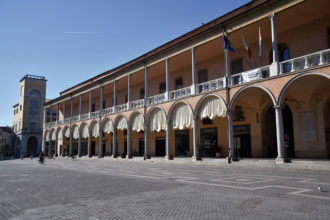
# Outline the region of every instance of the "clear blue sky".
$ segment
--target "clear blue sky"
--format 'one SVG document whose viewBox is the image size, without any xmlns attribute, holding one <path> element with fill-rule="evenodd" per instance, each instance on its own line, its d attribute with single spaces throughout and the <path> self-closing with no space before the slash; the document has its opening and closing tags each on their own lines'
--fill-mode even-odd
<svg viewBox="0 0 330 220">
<path fill-rule="evenodd" d="M 12 106 L 19 100 L 19 80 L 26 74 L 32 74 L 45 76 L 47 80 L 47 98 L 54 98 L 59 96 L 59 92 L 98 74 L 122 64 L 151 50 L 198 27 L 202 24 L 214 19 L 250 1 L 247 0 L 238 0 L 232 1 L 222 0 L 112 0 L 0 0 L 0 73 L 1 77 L 0 92 L 0 126 L 8 125 L 12 126 L 13 111 Z"/>
</svg>

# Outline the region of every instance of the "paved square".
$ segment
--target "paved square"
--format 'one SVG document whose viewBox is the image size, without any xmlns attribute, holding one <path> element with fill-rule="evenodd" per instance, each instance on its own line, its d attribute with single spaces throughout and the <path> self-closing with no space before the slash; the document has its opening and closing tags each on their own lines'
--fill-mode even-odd
<svg viewBox="0 0 330 220">
<path fill-rule="evenodd" d="M 192 164 L 157 163 L 106 159 L 79 159 L 75 161 L 65 158 L 47 159 L 45 165 L 39 165 L 36 159 L 30 159 L 7 161 L 0 161 L 0 219 L 131 219 L 284 219 L 329 219 L 330 213 L 330 172 L 296 171 L 276 168 L 270 169 L 257 169 L 232 167 L 221 163 L 217 166 Z M 322 186 L 324 193 L 317 190 L 318 185 Z"/>
</svg>

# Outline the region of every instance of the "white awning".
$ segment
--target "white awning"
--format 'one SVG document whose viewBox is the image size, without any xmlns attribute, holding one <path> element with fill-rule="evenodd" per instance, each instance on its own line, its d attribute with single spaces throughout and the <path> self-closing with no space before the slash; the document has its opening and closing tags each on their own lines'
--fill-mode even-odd
<svg viewBox="0 0 330 220">
<path fill-rule="evenodd" d="M 63 133 L 61 129 L 58 133 L 58 140 L 62 140 Z"/>
<path fill-rule="evenodd" d="M 215 97 L 211 97 L 213 98 L 210 98 L 204 102 L 200 109 L 200 115 L 199 115 L 201 119 L 206 118 L 212 119 L 217 116 L 220 117 L 226 117 L 226 107 L 224 103 L 221 99 Z"/>
<path fill-rule="evenodd" d="M 87 123 L 86 125 L 85 123 L 82 129 L 82 138 L 85 139 L 89 137 L 89 132 Z"/>
<path fill-rule="evenodd" d="M 46 142 L 49 142 L 50 140 L 50 133 L 48 131 L 45 136 L 46 136 Z"/>
<path fill-rule="evenodd" d="M 66 138 L 70 138 L 70 129 L 68 127 L 65 132 L 65 136 Z"/>
<path fill-rule="evenodd" d="M 103 132 L 108 134 L 112 132 L 113 132 L 113 125 L 111 120 L 107 120 L 104 124 L 103 128 Z"/>
<path fill-rule="evenodd" d="M 55 131 L 52 131 L 51 141 L 55 141 L 56 139 L 56 135 Z"/>
<path fill-rule="evenodd" d="M 73 132 L 73 139 L 76 139 L 74 140 L 79 139 L 79 130 L 78 126 L 75 126 Z"/>
<path fill-rule="evenodd" d="M 98 122 L 94 124 L 92 128 L 92 137 L 98 137 L 99 135 L 99 123 Z"/>
<path fill-rule="evenodd" d="M 143 115 L 139 113 L 140 114 L 136 114 L 133 119 L 132 122 L 132 130 L 134 131 L 141 132 L 139 131 L 144 131 L 144 119 Z"/>
<path fill-rule="evenodd" d="M 167 129 L 166 124 L 166 117 L 164 113 L 161 109 L 158 108 L 153 111 L 151 117 L 150 115 L 149 123 L 150 131 L 155 131 L 160 132 L 161 130 L 165 130 Z"/>
<path fill-rule="evenodd" d="M 122 130 L 128 129 L 127 128 L 127 123 L 125 118 L 123 117 L 121 117 L 118 123 L 117 129 Z"/>
<path fill-rule="evenodd" d="M 192 119 L 192 112 L 188 105 L 181 103 L 183 104 L 179 104 L 174 111 L 172 117 L 172 121 L 173 129 L 177 129 L 182 130 L 186 128 L 190 128 L 193 126 Z"/>
</svg>

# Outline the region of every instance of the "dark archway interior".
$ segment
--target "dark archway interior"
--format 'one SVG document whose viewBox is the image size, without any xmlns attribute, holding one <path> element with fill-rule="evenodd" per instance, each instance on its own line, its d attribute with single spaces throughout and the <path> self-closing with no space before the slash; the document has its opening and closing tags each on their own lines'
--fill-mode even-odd
<svg viewBox="0 0 330 220">
<path fill-rule="evenodd" d="M 30 137 L 28 140 L 27 151 L 27 156 L 37 156 L 37 148 L 38 140 L 37 138 L 33 136 L 34 137 Z"/>
<path fill-rule="evenodd" d="M 286 156 L 289 158 L 294 158 L 295 156 L 294 138 L 293 123 L 293 119 L 292 112 L 288 105 L 284 105 L 283 109 L 282 110 L 283 121 L 284 139 L 285 142 L 288 142 L 288 147 L 285 148 Z"/>
<path fill-rule="evenodd" d="M 277 156 L 277 147 L 276 132 L 275 113 L 275 109 L 270 105 L 266 107 L 265 107 L 263 112 L 262 115 L 262 136 L 263 152 L 263 156 L 265 157 L 272 158 L 276 158 Z"/>
</svg>

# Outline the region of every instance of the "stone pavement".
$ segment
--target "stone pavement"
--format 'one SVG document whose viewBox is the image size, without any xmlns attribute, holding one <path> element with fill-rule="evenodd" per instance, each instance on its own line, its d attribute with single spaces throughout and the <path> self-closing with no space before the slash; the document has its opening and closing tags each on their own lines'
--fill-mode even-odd
<svg viewBox="0 0 330 220">
<path fill-rule="evenodd" d="M 239 167 L 230 165 L 216 166 L 197 163 L 163 163 L 155 161 L 143 162 L 108 159 L 79 159 L 75 161 L 65 158 L 46 159 L 46 165 L 39 165 L 36 159 L 30 159 L 6 161 L 0 161 L 0 219 L 131 219 L 284 219 L 329 219 L 330 213 L 330 171 L 289 170 L 276 167 L 262 168 Z M 323 193 L 316 190 L 319 185 L 323 188 Z"/>
</svg>

